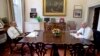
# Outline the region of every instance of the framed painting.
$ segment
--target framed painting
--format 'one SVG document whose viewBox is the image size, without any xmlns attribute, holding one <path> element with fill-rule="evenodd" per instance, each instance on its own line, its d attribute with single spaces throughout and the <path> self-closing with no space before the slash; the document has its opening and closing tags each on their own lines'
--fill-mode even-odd
<svg viewBox="0 0 100 56">
<path fill-rule="evenodd" d="M 74 5 L 73 16 L 73 18 L 82 18 L 82 5 Z"/>
<path fill-rule="evenodd" d="M 65 16 L 66 14 L 66 0 L 43 0 L 43 15 L 46 16 Z"/>
<path fill-rule="evenodd" d="M 73 14 L 73 18 L 82 18 L 82 9 L 74 9 Z"/>
</svg>

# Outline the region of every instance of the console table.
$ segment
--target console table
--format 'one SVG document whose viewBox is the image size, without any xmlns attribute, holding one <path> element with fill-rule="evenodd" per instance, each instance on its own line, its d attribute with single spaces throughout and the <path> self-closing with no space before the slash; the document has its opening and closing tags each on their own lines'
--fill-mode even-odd
<svg viewBox="0 0 100 56">
<path fill-rule="evenodd" d="M 66 23 L 44 23 L 44 27 L 45 31 L 47 31 L 51 30 L 55 28 L 57 28 L 64 31 L 66 30 Z"/>
</svg>

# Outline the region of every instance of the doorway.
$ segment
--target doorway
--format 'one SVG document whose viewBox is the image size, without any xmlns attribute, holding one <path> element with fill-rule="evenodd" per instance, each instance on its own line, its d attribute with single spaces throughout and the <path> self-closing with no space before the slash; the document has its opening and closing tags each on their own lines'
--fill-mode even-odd
<svg viewBox="0 0 100 56">
<path fill-rule="evenodd" d="M 94 14 L 93 23 L 93 27 L 92 28 L 96 30 L 97 30 L 98 26 L 99 17 L 100 11 L 100 7 L 96 8 L 95 7 Z"/>
</svg>

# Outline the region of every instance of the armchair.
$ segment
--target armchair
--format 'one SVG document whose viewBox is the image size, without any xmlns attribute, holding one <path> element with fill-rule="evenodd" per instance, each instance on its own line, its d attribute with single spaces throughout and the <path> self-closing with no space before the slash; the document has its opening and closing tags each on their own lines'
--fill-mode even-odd
<svg viewBox="0 0 100 56">
<path fill-rule="evenodd" d="M 22 47 L 22 44 L 17 42 L 22 39 L 22 36 L 19 36 L 20 34 L 19 34 L 16 29 L 10 28 L 7 30 L 7 38 L 8 38 L 8 43 L 10 48 L 10 54 L 12 54 L 15 50 L 19 50 L 20 49 L 21 52 L 21 47 Z M 19 37 L 18 36 L 19 36 Z M 15 38 L 14 38 L 15 37 Z"/>
<path fill-rule="evenodd" d="M 76 30 L 76 22 L 74 21 L 68 21 L 67 24 L 67 26 L 70 31 L 71 32 L 75 32 Z"/>
</svg>

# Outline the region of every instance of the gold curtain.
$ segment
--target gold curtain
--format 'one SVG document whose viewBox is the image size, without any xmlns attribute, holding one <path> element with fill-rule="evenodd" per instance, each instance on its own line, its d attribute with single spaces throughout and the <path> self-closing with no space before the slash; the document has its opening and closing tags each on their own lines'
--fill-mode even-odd
<svg viewBox="0 0 100 56">
<path fill-rule="evenodd" d="M 14 15 L 13 2 L 13 0 L 7 0 L 7 5 L 8 17 L 9 22 L 13 21 L 14 19 L 15 21 L 14 17 L 15 19 Z"/>
<path fill-rule="evenodd" d="M 25 33 L 25 0 L 21 0 L 22 8 L 22 17 L 23 21 L 22 19 L 23 23 L 22 21 L 23 27 L 22 25 L 23 29 L 23 33 Z"/>
</svg>

